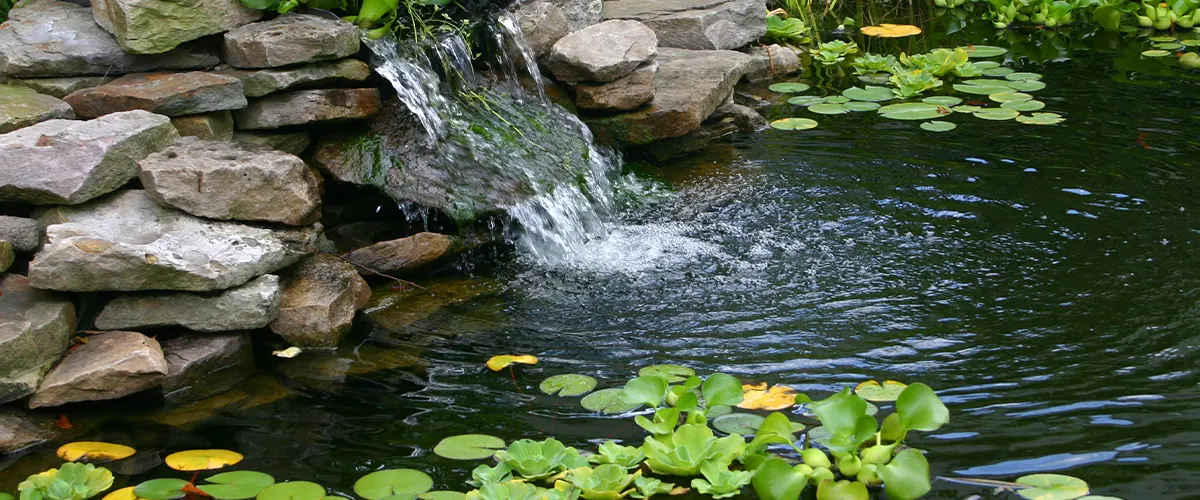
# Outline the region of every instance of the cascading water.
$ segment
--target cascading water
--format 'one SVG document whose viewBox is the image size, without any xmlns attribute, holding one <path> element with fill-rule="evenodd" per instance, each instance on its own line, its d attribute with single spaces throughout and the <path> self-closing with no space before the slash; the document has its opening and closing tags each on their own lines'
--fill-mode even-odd
<svg viewBox="0 0 1200 500">
<path fill-rule="evenodd" d="M 440 91 L 439 79 L 423 51 L 398 42 L 393 35 L 376 39 L 364 37 L 364 42 L 378 58 L 375 65 L 376 71 L 390 81 L 399 98 L 418 119 L 428 134 L 430 144 L 435 144 L 445 135 L 445 125 L 442 117 L 447 109 L 447 101 Z"/>
</svg>

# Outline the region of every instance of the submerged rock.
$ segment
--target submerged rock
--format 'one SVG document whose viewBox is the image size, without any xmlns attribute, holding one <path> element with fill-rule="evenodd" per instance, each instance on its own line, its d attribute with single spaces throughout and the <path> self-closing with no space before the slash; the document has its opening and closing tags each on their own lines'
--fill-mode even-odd
<svg viewBox="0 0 1200 500">
<path fill-rule="evenodd" d="M 12 410 L 0 412 L 0 454 L 11 453 L 46 441 L 51 437 L 36 425 Z"/>
<path fill-rule="evenodd" d="M 75 117 L 70 105 L 59 99 L 51 96 L 40 94 L 29 88 L 9 85 L 0 85 L 0 134 L 5 133 L 51 119 L 71 119 Z"/>
<path fill-rule="evenodd" d="M 655 57 L 658 44 L 655 33 L 640 22 L 620 20 L 601 23 L 570 34 L 557 41 L 551 49 L 546 64 L 558 80 L 573 82 L 583 81 L 598 82 L 611 82 L 629 74 L 636 68 Z"/>
<path fill-rule="evenodd" d="M 613 82 L 601 84 L 583 83 L 576 84 L 576 104 L 580 109 L 614 111 L 630 110 L 635 109 L 651 101 L 654 97 L 655 85 L 655 75 L 658 69 L 658 62 L 651 61 L 636 69 L 632 73 Z"/>
<path fill-rule="evenodd" d="M 260 97 L 283 90 L 309 88 L 334 85 L 346 82 L 359 82 L 367 79 L 371 73 L 370 67 L 364 62 L 354 59 L 345 59 L 336 61 L 324 62 L 294 67 L 256 70 L 226 69 L 217 73 L 234 77 L 242 80 L 244 93 L 248 97 Z"/>
<path fill-rule="evenodd" d="M 117 77 L 99 76 L 81 76 L 77 77 L 31 78 L 25 79 L 9 78 L 6 84 L 26 87 L 40 93 L 61 99 L 75 91 L 97 87 L 113 80 Z"/>
<path fill-rule="evenodd" d="M 309 133 L 303 130 L 294 132 L 236 132 L 232 135 L 234 141 L 257 144 L 295 155 L 300 155 L 307 150 L 310 143 Z"/>
<path fill-rule="evenodd" d="M 167 375 L 162 384 L 164 397 L 168 403 L 173 404 L 201 399 L 228 391 L 251 375 L 254 370 L 254 360 L 250 336 L 245 331 L 205 335 L 182 335 L 163 342 L 162 348 L 168 367 Z"/>
<path fill-rule="evenodd" d="M 271 330 L 293 345 L 304 347 L 336 347 L 350 329 L 357 311 L 364 307 L 371 297 L 370 288 L 352 265 L 335 256 L 323 253 L 311 256 L 301 262 L 289 272 L 286 279 L 279 316 L 270 325 Z"/>
<path fill-rule="evenodd" d="M 757 0 L 611 0 L 604 2 L 603 18 L 634 20 L 642 22 L 656 33 L 661 46 L 694 50 L 735 49 L 751 44 L 765 34 L 765 10 L 762 2 Z"/>
<path fill-rule="evenodd" d="M 68 95 L 65 99 L 80 117 L 92 118 L 120 111 L 143 110 L 169 116 L 177 116 L 243 108 L 247 104 L 240 80 L 232 77 L 204 72 L 189 72 L 185 73 L 148 73 L 125 76 L 95 88 L 81 90 Z"/>
<path fill-rule="evenodd" d="M 160 346 L 156 340 L 135 332 L 116 331 L 90 336 L 87 343 L 81 345 L 64 358 L 62 362 L 47 374 L 38 389 L 30 399 L 28 404 L 30 408 L 51 407 L 76 402 L 115 399 L 137 393 L 161 385 L 167 373 L 168 367 Z"/>
<path fill-rule="evenodd" d="M 168 326 L 181 326 L 192 330 L 204 332 L 215 332 L 263 328 L 279 315 L 282 290 L 278 276 L 265 274 L 243 285 L 216 293 L 204 294 L 189 293 L 121 295 L 108 302 L 95 320 L 96 329 L 115 330 Z"/>
<path fill-rule="evenodd" d="M 134 54 L 156 54 L 166 52 L 185 42 L 209 35 L 220 33 L 256 21 L 262 17 L 263 11 L 245 7 L 240 0 L 208 0 L 196 2 L 180 2 L 176 0 L 97 0 L 92 3 L 92 12 L 97 24 L 115 35 L 117 41 L 125 51 Z"/>
<path fill-rule="evenodd" d="M 232 139 L 234 127 L 234 121 L 230 111 L 217 111 L 215 112 L 171 118 L 171 123 L 177 130 L 180 136 L 193 137 L 208 140 L 218 140 L 227 141 Z"/>
<path fill-rule="evenodd" d="M 56 293 L 33 288 L 26 277 L 10 274 L 0 278 L 0 354 L 0 404 L 15 400 L 33 393 L 44 375 L 65 353 L 76 325 L 76 311 L 70 300 Z"/>
<path fill-rule="evenodd" d="M 522 3 L 513 13 L 528 44 L 536 57 L 540 58 L 548 53 L 554 44 L 570 32 L 566 13 L 559 7 L 545 0 L 537 0 L 530 2 Z"/>
<path fill-rule="evenodd" d="M 73 291 L 111 290 L 116 291 L 161 290 L 203 291 L 220 290 L 240 285 L 254 278 L 287 267 L 314 250 L 321 225 L 291 229 L 271 229 L 230 222 L 205 220 L 159 205 L 143 190 L 126 190 L 79 207 L 56 207 L 45 212 L 40 219 L 47 227 L 47 243 L 29 265 L 30 281 L 39 288 Z"/>
<path fill-rule="evenodd" d="M 317 123 L 364 119 L 376 114 L 381 106 L 378 88 L 360 88 L 358 89 L 334 89 L 298 91 L 274 94 L 251 102 L 247 108 L 233 112 L 238 129 L 249 130 L 273 129 L 289 126 Z"/>
<path fill-rule="evenodd" d="M 269 21 L 246 25 L 225 34 L 222 49 L 222 56 L 225 62 L 237 68 L 269 68 L 341 58 L 356 54 L 360 46 L 360 33 L 357 26 L 344 21 L 304 14 L 286 14 Z"/>
<path fill-rule="evenodd" d="M 437 233 L 422 232 L 405 238 L 381 242 L 351 252 L 344 257 L 356 266 L 361 266 L 363 274 L 371 274 L 370 271 L 385 273 L 399 273 L 415 271 L 429 266 L 442 259 L 460 253 L 464 250 L 464 246 L 457 238 Z"/>
<path fill-rule="evenodd" d="M 28 253 L 36 250 L 40 244 L 41 230 L 36 220 L 25 218 L 0 215 L 0 240 L 5 240 L 11 243 L 15 251 Z"/>
</svg>

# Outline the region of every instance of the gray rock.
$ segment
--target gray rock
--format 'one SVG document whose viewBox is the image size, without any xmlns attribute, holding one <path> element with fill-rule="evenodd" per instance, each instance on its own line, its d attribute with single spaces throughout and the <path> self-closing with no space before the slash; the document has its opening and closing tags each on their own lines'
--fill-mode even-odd
<svg viewBox="0 0 1200 500">
<path fill-rule="evenodd" d="M 282 291 L 279 277 L 274 275 L 263 275 L 241 286 L 213 293 L 126 294 L 117 296 L 106 304 L 95 320 L 96 328 L 106 330 L 140 329 L 148 327 L 179 326 L 201 332 L 215 332 L 263 328 L 278 316 Z"/>
<path fill-rule="evenodd" d="M 55 97 L 60 99 L 73 92 L 89 88 L 93 88 L 113 80 L 117 77 L 95 76 L 82 76 L 78 77 L 32 78 L 26 79 L 8 78 L 6 84 L 27 87 L 39 93 Z"/>
<path fill-rule="evenodd" d="M 117 42 L 127 52 L 134 54 L 158 54 L 172 50 L 182 43 L 226 31 L 256 21 L 262 17 L 264 11 L 246 8 L 240 0 L 103 0 L 92 3 L 92 12 L 97 24 L 115 35 Z"/>
<path fill-rule="evenodd" d="M 659 161 L 664 161 L 674 157 L 680 156 L 704 150 L 714 142 L 726 137 L 738 131 L 739 127 L 735 124 L 727 121 L 710 119 L 704 122 L 699 129 L 681 136 L 661 140 L 636 149 L 640 152 L 648 155 Z"/>
<path fill-rule="evenodd" d="M 231 111 L 218 111 L 203 114 L 175 117 L 170 120 L 180 136 L 191 137 L 207 140 L 220 140 L 227 141 L 232 139 L 234 127 L 233 117 Z"/>
<path fill-rule="evenodd" d="M 41 230 L 36 220 L 25 218 L 0 215 L 0 240 L 5 240 L 11 243 L 15 251 L 27 253 L 35 251 L 40 246 Z"/>
<path fill-rule="evenodd" d="M 254 70 L 243 70 L 232 68 L 219 71 L 217 73 L 241 79 L 244 92 L 247 97 L 260 97 L 283 90 L 333 86 L 346 82 L 359 82 L 367 79 L 371 73 L 370 67 L 364 62 L 353 59 L 340 60 L 287 68 Z"/>
<path fill-rule="evenodd" d="M 198 216 L 213 219 L 275 222 L 292 225 L 308 225 L 320 219 L 321 185 L 319 176 L 298 157 L 269 147 L 237 142 L 208 141 L 185 136 L 160 152 L 149 155 L 139 163 L 141 181 L 149 196 L 158 202 Z"/>
<path fill-rule="evenodd" d="M 604 2 L 604 19 L 626 19 L 640 21 L 657 33 L 660 46 L 695 50 L 734 49 L 751 44 L 765 34 L 765 9 L 762 0 L 612 0 Z"/>
<path fill-rule="evenodd" d="M 801 67 L 799 57 L 792 49 L 778 45 L 770 45 L 768 46 L 758 46 L 748 48 L 742 51 L 751 57 L 751 62 L 745 77 L 752 82 L 759 82 L 771 80 L 797 72 Z"/>
<path fill-rule="evenodd" d="M 0 239 L 0 274 L 7 270 L 13 264 L 15 257 L 13 245 L 8 241 Z"/>
<path fill-rule="evenodd" d="M 0 454 L 12 453 L 49 440 L 50 436 L 36 425 L 17 413 L 10 410 L 8 411 L 0 412 Z"/>
<path fill-rule="evenodd" d="M 266 132 L 236 132 L 232 135 L 234 141 L 251 143 L 265 146 L 295 155 L 301 155 L 307 150 L 310 143 L 309 133 L 304 131 L 278 133 Z"/>
<path fill-rule="evenodd" d="M 204 335 L 182 335 L 162 342 L 162 349 L 169 368 L 163 384 L 164 399 L 171 404 L 197 400 L 225 392 L 250 376 L 255 368 L 250 336 L 244 332 L 225 333 Z"/>
<path fill-rule="evenodd" d="M 200 42 L 191 43 L 169 52 L 156 55 L 137 55 L 124 52 L 113 36 L 96 24 L 89 8 L 57 0 L 26 0 L 11 11 L 6 29 L 0 29 L 0 73 L 19 78 L 40 77 L 72 77 L 84 75 L 117 75 L 153 70 L 210 68 L 219 63 L 216 52 Z"/>
<path fill-rule="evenodd" d="M 337 89 L 297 91 L 275 94 L 250 102 L 247 108 L 233 112 L 237 128 L 244 130 L 272 129 L 289 126 L 323 122 L 363 119 L 376 114 L 381 106 L 378 89 L 371 88 Z"/>
<path fill-rule="evenodd" d="M 79 116 L 89 118 L 97 117 L 120 111 L 143 110 L 169 116 L 179 116 L 242 108 L 247 102 L 244 96 L 241 82 L 236 78 L 204 72 L 188 72 L 184 73 L 148 73 L 125 76 L 98 87 L 76 91 L 65 98 Z"/>
<path fill-rule="evenodd" d="M 29 265 L 30 281 L 38 288 L 75 291 L 113 290 L 118 291 L 163 290 L 203 291 L 220 290 L 240 285 L 254 278 L 287 267 L 314 250 L 321 225 L 292 229 L 270 229 L 229 222 L 205 220 L 159 205 L 142 190 L 126 190 L 79 207 L 56 207 L 43 213 L 38 220 L 46 226 L 47 243 Z"/>
<path fill-rule="evenodd" d="M 355 250 L 346 255 L 344 258 L 360 268 L 360 273 L 370 275 L 371 271 L 386 273 L 399 273 L 415 271 L 428 266 L 438 261 L 461 252 L 465 249 L 458 239 L 444 234 L 422 232 L 409 237 L 381 242 Z"/>
<path fill-rule="evenodd" d="M 51 96 L 40 94 L 29 88 L 9 85 L 0 85 L 0 133 L 5 133 L 51 119 L 71 119 L 75 117 L 70 105 L 57 98 Z"/>
<path fill-rule="evenodd" d="M 12 273 L 0 279 L 0 352 L 5 353 L 0 358 L 0 403 L 5 403 L 32 394 L 37 388 L 43 376 L 66 352 L 70 338 L 75 331 L 76 321 L 75 309 L 71 301 L 59 294 L 31 287 L 27 278 Z"/>
<path fill-rule="evenodd" d="M 657 39 L 654 32 L 641 23 L 634 21 L 617 20 L 604 22 L 567 35 L 554 44 L 547 59 L 547 65 L 558 80 L 573 82 L 583 81 L 598 82 L 610 82 L 627 75 L 639 66 L 656 57 Z"/>
<path fill-rule="evenodd" d="M 300 263 L 287 274 L 279 317 L 269 325 L 271 330 L 293 345 L 304 347 L 336 347 L 350 329 L 355 315 L 370 300 L 371 291 L 354 266 L 333 255 L 321 253 L 311 256 Z"/>
<path fill-rule="evenodd" d="M 598 23 L 602 21 L 603 0 L 548 0 L 553 4 L 562 9 L 566 16 L 569 32 L 575 32 Z"/>
<path fill-rule="evenodd" d="M 655 85 L 655 75 L 658 70 L 658 62 L 652 61 L 638 68 L 628 75 L 612 82 L 603 84 L 581 83 L 576 85 L 576 98 L 575 102 L 579 109 L 618 111 L 635 109 L 651 101 L 654 97 Z"/>
<path fill-rule="evenodd" d="M 62 362 L 48 373 L 28 403 L 30 408 L 51 407 L 76 402 L 116 399 L 159 386 L 166 376 L 168 367 L 160 346 L 156 340 L 135 332 L 113 331 L 90 337 L 87 343 L 81 345 L 65 357 Z"/>
<path fill-rule="evenodd" d="M 761 115 L 753 109 L 746 106 L 733 103 L 727 103 L 718 107 L 710 117 L 709 120 L 722 120 L 735 124 L 740 131 L 747 132 L 755 132 L 763 130 L 770 126 L 768 121 Z"/>
<path fill-rule="evenodd" d="M 531 2 L 521 4 L 513 13 L 523 33 L 526 40 L 536 57 L 540 58 L 548 53 L 551 47 L 560 39 L 570 32 L 567 18 L 565 12 L 559 7 L 545 0 L 536 0 Z"/>
<path fill-rule="evenodd" d="M 167 117 L 143 111 L 130 111 L 112 114 L 90 121 L 52 120 L 0 135 L 0 185 L 0 201 L 19 201 L 37 204 L 77 204 L 113 191 L 135 177 L 137 173 L 137 162 L 150 153 L 161 149 L 175 139 L 177 133 Z"/>
<path fill-rule="evenodd" d="M 342 58 L 358 53 L 360 45 L 360 32 L 354 24 L 312 15 L 298 14 L 287 14 L 269 21 L 251 24 L 233 30 L 225 34 L 222 49 L 222 57 L 226 63 L 238 68 L 268 68 Z"/>
</svg>

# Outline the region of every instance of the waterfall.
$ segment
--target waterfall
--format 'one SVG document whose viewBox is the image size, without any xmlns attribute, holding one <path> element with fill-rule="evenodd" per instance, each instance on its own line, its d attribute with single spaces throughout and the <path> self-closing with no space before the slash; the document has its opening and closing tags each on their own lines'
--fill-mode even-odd
<svg viewBox="0 0 1200 500">
<path fill-rule="evenodd" d="M 504 11 L 497 19 L 497 24 L 513 47 L 521 55 L 527 73 L 534 82 L 538 98 L 544 100 L 546 99 L 545 91 L 535 55 L 532 49 L 528 44 L 520 27 L 514 16 Z M 510 79 L 520 78 L 513 75 Z"/>
<path fill-rule="evenodd" d="M 362 38 L 372 53 L 376 55 L 375 68 L 378 73 L 390 81 L 399 98 L 418 119 L 427 132 L 430 144 L 435 144 L 445 135 L 445 124 L 442 117 L 447 110 L 447 103 L 439 88 L 440 82 L 423 51 L 401 44 L 392 34 L 378 39 Z"/>
</svg>

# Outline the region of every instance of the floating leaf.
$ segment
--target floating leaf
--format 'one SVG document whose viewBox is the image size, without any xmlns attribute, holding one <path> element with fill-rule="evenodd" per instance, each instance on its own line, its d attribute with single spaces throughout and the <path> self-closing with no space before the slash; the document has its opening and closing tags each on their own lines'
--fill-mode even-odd
<svg viewBox="0 0 1200 500">
<path fill-rule="evenodd" d="M 1027 72 L 1016 72 L 1008 74 L 1004 78 L 1011 81 L 1034 80 L 1038 80 L 1042 79 L 1042 75 L 1037 73 Z"/>
<path fill-rule="evenodd" d="M 1014 70 L 1010 68 L 1004 67 L 996 67 L 992 68 L 986 69 L 982 72 L 984 76 L 997 77 L 1003 77 L 1014 72 Z"/>
<path fill-rule="evenodd" d="M 272 354 L 277 357 L 288 359 L 294 358 L 303 352 L 300 347 L 293 346 L 285 349 L 273 351 Z"/>
<path fill-rule="evenodd" d="M 800 93 L 808 90 L 812 87 L 806 84 L 797 82 L 781 82 L 770 85 L 768 89 L 774 92 L 781 93 Z"/>
<path fill-rule="evenodd" d="M 961 105 L 953 108 L 956 113 L 974 113 L 984 109 L 980 106 L 968 105 Z"/>
<path fill-rule="evenodd" d="M 1000 92 L 989 95 L 989 99 L 998 103 L 1002 103 L 1011 101 L 1026 100 L 1032 99 L 1032 95 L 1019 92 Z"/>
<path fill-rule="evenodd" d="M 842 480 L 838 481 L 828 480 L 824 480 L 819 483 L 816 498 L 819 500 L 869 500 L 870 497 L 865 484 L 856 481 Z"/>
<path fill-rule="evenodd" d="M 860 31 L 863 35 L 885 38 L 894 38 L 911 36 L 919 34 L 923 31 L 919 27 L 905 24 L 898 24 L 882 23 L 877 26 L 866 26 L 861 28 Z"/>
<path fill-rule="evenodd" d="M 881 402 L 888 402 L 895 401 L 903 391 L 907 388 L 907 384 L 891 380 L 886 380 L 881 384 L 874 380 L 859 383 L 854 392 L 868 401 Z M 938 121 L 921 124 L 921 128 L 931 131 L 940 132 L 951 130 L 955 128 L 955 124 L 948 122 Z"/>
<path fill-rule="evenodd" d="M 551 377 L 545 380 L 539 385 L 539 389 L 543 392 L 549 395 L 558 395 L 564 397 L 580 396 L 591 391 L 597 386 L 598 382 L 595 378 L 590 376 L 577 374 L 564 374 Z"/>
<path fill-rule="evenodd" d="M 731 413 L 714 419 L 711 422 L 712 427 L 727 434 L 751 435 L 755 433 L 766 417 L 749 413 Z"/>
<path fill-rule="evenodd" d="M 994 61 L 978 61 L 973 63 L 975 67 L 984 70 L 997 68 L 1001 66 L 1001 63 Z"/>
<path fill-rule="evenodd" d="M 1117 497 L 1097 495 L 1088 495 L 1083 497 L 1080 497 L 1076 500 L 1124 500 Z"/>
<path fill-rule="evenodd" d="M 90 462 L 106 462 L 124 459 L 135 454 L 137 450 L 127 446 L 102 442 L 83 441 L 68 443 L 57 449 L 57 456 L 65 461 L 72 462 L 83 460 Z"/>
<path fill-rule="evenodd" d="M 104 496 L 102 500 L 137 500 L 138 496 L 134 493 L 135 487 L 130 486 L 113 491 Z M 0 494 L 0 500 L 15 500 L 13 497 L 9 496 L 5 499 L 4 494 Z"/>
<path fill-rule="evenodd" d="M 165 462 L 170 468 L 181 471 L 195 471 L 219 469 L 239 463 L 244 457 L 240 454 L 232 451 L 212 449 L 213 450 L 191 450 L 174 453 L 165 457 Z"/>
<path fill-rule="evenodd" d="M 877 111 L 885 118 L 900 120 L 920 120 L 937 118 L 950 113 L 949 108 L 926 103 L 901 103 L 882 107 Z"/>
<path fill-rule="evenodd" d="M 465 500 L 466 496 L 464 493 L 453 491 L 438 490 L 440 491 L 432 491 L 420 494 L 416 497 L 422 500 Z"/>
<path fill-rule="evenodd" d="M 896 408 L 902 428 L 907 430 L 932 431 L 949 422 L 949 410 L 928 385 L 921 383 L 915 383 L 908 386 L 899 396 L 896 401 Z M 1015 114 L 1017 112 L 1010 110 L 999 110 L 1011 112 Z M 974 115 L 978 116 L 984 112 L 979 112 Z"/>
<path fill-rule="evenodd" d="M 701 388 L 701 393 L 708 405 L 727 405 L 731 406 L 738 405 L 744 401 L 744 392 L 740 381 L 736 378 L 730 375 L 722 373 L 714 373 L 705 379 Z"/>
<path fill-rule="evenodd" d="M 502 449 L 506 446 L 504 440 L 493 436 L 481 434 L 465 434 L 444 438 L 434 447 L 433 451 L 436 455 L 453 460 L 476 460 L 488 458 L 494 455 L 495 451 Z"/>
<path fill-rule="evenodd" d="M 1033 474 L 1017 478 L 1016 483 L 1030 487 L 1017 490 L 1018 495 L 1029 500 L 1073 500 L 1088 494 L 1089 490 L 1087 483 L 1077 478 L 1069 476 L 1056 474 Z"/>
<path fill-rule="evenodd" d="M 789 408 L 795 405 L 796 391 L 791 387 L 780 385 L 776 385 L 767 390 L 765 382 L 759 386 L 743 385 L 744 400 L 736 406 L 740 408 L 756 410 L 780 410 Z"/>
<path fill-rule="evenodd" d="M 761 500 L 797 500 L 805 488 L 809 480 L 808 476 L 795 470 L 788 462 L 777 458 L 770 458 L 761 464 L 756 471 L 751 484 Z"/>
<path fill-rule="evenodd" d="M 673 364 L 658 364 L 641 368 L 638 373 L 639 376 L 648 376 L 657 375 L 667 379 L 668 383 L 678 383 L 683 382 L 689 377 L 695 376 L 695 371 L 691 368 L 685 366 Z M 816 99 L 824 100 L 820 96 Z"/>
<path fill-rule="evenodd" d="M 856 87 L 852 87 L 844 91 L 842 95 L 847 98 L 857 101 L 876 102 L 881 102 L 895 99 L 895 95 L 890 88 L 877 86 L 868 86 L 864 88 Z"/>
<path fill-rule="evenodd" d="M 860 112 L 871 111 L 879 109 L 881 106 L 878 102 L 856 101 L 852 101 L 841 105 L 846 109 L 855 112 Z"/>
<path fill-rule="evenodd" d="M 1166 35 L 1161 36 L 1157 36 L 1148 38 L 1149 41 L 1152 42 L 1160 43 L 1173 42 L 1177 41 L 1177 37 Z"/>
<path fill-rule="evenodd" d="M 807 107 L 809 111 L 817 114 L 830 115 L 843 114 L 851 112 L 841 104 L 822 103 Z"/>
<path fill-rule="evenodd" d="M 830 104 L 842 104 L 847 103 L 852 100 L 844 96 L 838 95 L 834 95 L 832 96 L 828 96 L 824 98 L 824 102 Z"/>
<path fill-rule="evenodd" d="M 432 489 L 433 481 L 429 475 L 421 471 L 412 469 L 388 469 L 370 473 L 357 480 L 353 486 L 355 494 L 368 500 L 377 500 L 396 495 L 415 497 Z"/>
<path fill-rule="evenodd" d="M 210 483 L 198 486 L 199 490 L 218 500 L 243 500 L 256 497 L 262 490 L 274 484 L 276 480 L 271 476 L 262 472 L 250 471 L 233 471 L 214 475 L 205 480 Z"/>
<path fill-rule="evenodd" d="M 962 103 L 963 99 L 952 96 L 932 96 L 921 99 L 921 102 L 940 106 L 951 107 L 956 106 Z"/>
<path fill-rule="evenodd" d="M 1055 125 L 1065 120 L 1062 116 L 1056 113 L 1033 113 L 1028 116 L 1023 115 L 1016 117 L 1017 121 L 1024 124 L 1041 125 Z"/>
<path fill-rule="evenodd" d="M 1037 100 L 1019 100 L 1017 101 L 1009 101 L 1002 104 L 1001 108 L 1014 110 L 1022 112 L 1034 111 L 1039 110 L 1045 107 L 1045 103 Z"/>
<path fill-rule="evenodd" d="M 320 500 L 325 497 L 326 491 L 324 487 L 316 483 L 305 481 L 293 481 L 284 483 L 277 483 L 264 489 L 256 498 L 259 500 Z"/>
<path fill-rule="evenodd" d="M 960 47 L 968 53 L 968 58 L 987 58 L 1000 56 L 1007 53 L 1008 49 L 1000 47 L 984 45 L 972 45 Z"/>
<path fill-rule="evenodd" d="M 1183 40 L 1179 42 L 1182 45 L 1188 47 L 1195 47 L 1200 46 L 1200 39 L 1186 39 L 1188 40 Z M 1094 498 L 1099 498 L 1098 496 Z"/>
<path fill-rule="evenodd" d="M 590 393 L 582 399 L 581 404 L 586 410 L 608 414 L 618 414 L 627 412 L 643 406 L 640 404 L 633 404 L 625 402 L 621 397 L 623 390 L 616 388 L 610 388 Z"/>
<path fill-rule="evenodd" d="M 802 130 L 808 130 L 818 126 L 818 122 L 805 118 L 785 118 L 771 122 L 771 127 L 779 130 L 791 130 L 795 131 Z"/>
<path fill-rule="evenodd" d="M 825 97 L 819 96 L 798 96 L 787 99 L 787 103 L 798 106 L 812 106 L 810 105 L 825 103 Z"/>
<path fill-rule="evenodd" d="M 1027 92 L 1036 91 L 1044 89 L 1046 86 L 1045 82 L 1034 80 L 1028 80 L 1026 81 L 1017 81 L 1009 82 L 1008 86 L 1014 90 Z"/>
<path fill-rule="evenodd" d="M 976 95 L 990 95 L 1006 89 L 1011 89 L 1007 85 L 1003 87 L 993 86 L 984 86 L 964 84 L 954 84 L 953 89 L 960 92 Z"/>
<path fill-rule="evenodd" d="M 886 494 L 890 500 L 915 500 L 929 492 L 931 488 L 928 462 L 919 450 L 907 449 L 900 452 L 886 465 L 877 468 L 877 473 L 884 480 Z"/>
<path fill-rule="evenodd" d="M 627 403 L 652 406 L 650 407 L 656 407 L 662 404 L 667 394 L 668 388 L 668 383 L 666 378 L 658 375 L 644 375 L 632 379 L 627 382 L 622 390 L 622 397 Z"/>
<path fill-rule="evenodd" d="M 535 356 L 529 355 L 499 355 L 491 358 L 486 362 L 487 367 L 493 371 L 499 371 L 515 363 L 534 365 L 538 364 L 538 360 Z"/>
<path fill-rule="evenodd" d="M 1171 53 L 1165 50 L 1157 49 L 1152 49 L 1141 52 L 1142 57 L 1157 58 L 1165 57 L 1171 55 Z"/>
<path fill-rule="evenodd" d="M 1167 43 L 1155 43 L 1151 45 L 1157 49 L 1172 51 L 1175 51 L 1184 47 L 1184 45 L 1180 43 L 1172 42 Z"/>
<path fill-rule="evenodd" d="M 186 495 L 183 489 L 191 483 L 183 479 L 167 478 L 146 481 L 136 486 L 133 491 L 134 495 L 138 498 L 149 500 L 171 500 L 181 498 Z"/>
<path fill-rule="evenodd" d="M 1001 121 L 1014 119 L 1019 116 L 1019 112 L 1011 109 L 991 108 L 983 109 L 974 113 L 974 116 L 981 119 L 996 121 Z"/>
<path fill-rule="evenodd" d="M 858 78 L 862 82 L 870 84 L 886 84 L 889 82 L 890 74 L 886 73 L 868 73 L 870 74 L 859 75 Z"/>
</svg>

